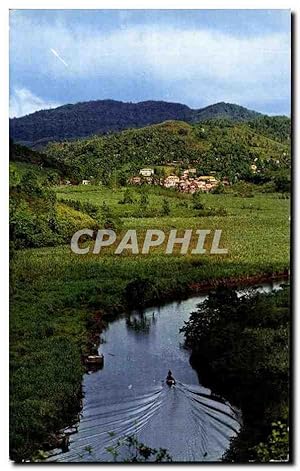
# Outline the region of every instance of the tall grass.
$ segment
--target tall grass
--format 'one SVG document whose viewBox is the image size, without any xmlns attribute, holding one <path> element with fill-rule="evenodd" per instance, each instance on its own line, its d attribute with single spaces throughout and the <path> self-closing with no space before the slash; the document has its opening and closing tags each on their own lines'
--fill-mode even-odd
<svg viewBox="0 0 300 471">
<path fill-rule="evenodd" d="M 148 194 L 150 209 L 162 204 L 163 198 L 167 198 L 171 209 L 170 215 L 142 218 L 133 217 L 137 207 L 141 189 L 131 189 L 136 202 L 128 205 L 119 203 L 123 196 L 124 189 L 113 190 L 101 187 L 90 187 L 60 188 L 56 190 L 59 199 L 69 199 L 101 207 L 105 200 L 116 216 L 123 219 L 122 231 L 132 228 L 137 229 L 142 237 L 147 228 L 170 229 L 223 229 L 223 244 L 228 250 L 228 256 L 206 255 L 165 255 L 162 249 L 153 250 L 149 255 L 132 255 L 128 252 L 116 257 L 110 249 L 96 256 L 91 254 L 81 256 L 73 254 L 68 245 L 49 248 L 17 250 L 11 263 L 12 275 L 12 298 L 10 322 L 11 342 L 11 458 L 18 461 L 31 457 L 34 452 L 49 440 L 49 432 L 54 432 L 68 423 L 79 408 L 80 398 L 80 382 L 82 371 L 80 355 L 86 351 L 88 340 L 87 327 L 96 311 L 100 314 L 120 312 L 127 308 L 125 292 L 128 284 L 137 279 L 148 280 L 157 295 L 153 302 L 188 293 L 188 287 L 194 283 L 231 278 L 240 278 L 263 273 L 270 274 L 283 271 L 289 267 L 289 201 L 274 195 L 256 195 L 250 200 L 229 195 L 202 195 L 205 208 L 226 208 L 226 215 L 202 217 L 193 207 L 190 195 L 179 196 L 174 192 L 151 189 Z M 181 206 L 183 200 L 188 206 Z"/>
</svg>

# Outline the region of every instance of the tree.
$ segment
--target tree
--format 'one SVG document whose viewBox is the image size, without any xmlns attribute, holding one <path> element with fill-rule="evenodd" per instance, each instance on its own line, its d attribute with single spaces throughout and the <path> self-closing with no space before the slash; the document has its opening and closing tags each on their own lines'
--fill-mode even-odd
<svg viewBox="0 0 300 471">
<path fill-rule="evenodd" d="M 59 182 L 59 175 L 57 174 L 58 173 L 52 172 L 48 174 L 46 180 L 46 184 L 50 185 L 48 186 L 57 185 Z"/>
<path fill-rule="evenodd" d="M 225 193 L 225 187 L 220 181 L 217 186 L 213 189 L 211 193 L 216 194 L 221 194 Z"/>
<path fill-rule="evenodd" d="M 38 178 L 36 174 L 36 173 L 30 170 L 23 175 L 20 182 L 20 189 L 27 194 L 34 194 L 39 195 L 42 193 L 40 183 L 39 185 Z"/>
<path fill-rule="evenodd" d="M 201 200 L 201 196 L 199 192 L 195 192 L 197 193 L 194 193 L 192 198 L 193 202 L 193 208 L 198 210 L 202 210 L 204 209 L 204 205 Z"/>
<path fill-rule="evenodd" d="M 162 208 L 162 215 L 167 216 L 171 213 L 171 210 L 169 202 L 166 198 L 163 199 Z"/>
<path fill-rule="evenodd" d="M 276 186 L 276 191 L 284 193 L 286 193 L 290 192 L 291 180 L 290 175 L 289 173 L 285 171 L 280 171 L 274 178 L 274 182 Z"/>
<path fill-rule="evenodd" d="M 139 277 L 128 283 L 125 289 L 125 298 L 126 302 L 129 307 L 136 307 L 140 308 L 145 306 L 153 302 L 158 299 L 158 292 L 156 287 L 154 283 L 150 280 L 146 278 L 141 278 Z"/>
<path fill-rule="evenodd" d="M 261 462 L 280 461 L 287 461 L 289 454 L 289 436 L 287 424 L 279 422 L 272 422 L 272 429 L 271 433 L 266 442 L 260 442 L 254 449 L 257 455 L 257 461 Z"/>
<path fill-rule="evenodd" d="M 222 459 L 227 462 L 268 461 L 272 459 L 286 460 L 288 453 L 288 430 L 286 425 L 288 421 L 289 379 L 289 353 L 288 349 L 289 339 L 289 291 L 286 287 L 268 294 L 249 291 L 241 296 L 234 290 L 220 286 L 215 292 L 211 292 L 206 300 L 198 306 L 198 311 L 191 314 L 189 320 L 180 331 L 184 332 L 186 345 L 192 350 L 191 362 L 201 377 L 204 384 L 208 384 L 241 409 L 243 416 L 243 425 L 238 436 L 232 441 L 231 446 Z"/>
<path fill-rule="evenodd" d="M 54 192 L 48 187 L 42 185 L 38 180 L 37 175 L 31 171 L 23 175 L 19 184 L 11 188 L 10 195 L 10 235 L 11 245 L 15 248 L 39 247 L 49 245 L 54 245 L 57 243 L 56 206 L 56 197 Z"/>
<path fill-rule="evenodd" d="M 126 186 L 128 178 L 128 172 L 126 172 L 122 170 L 122 171 L 119 172 L 117 178 L 117 182 L 118 182 L 120 186 Z"/>
<path fill-rule="evenodd" d="M 131 193 L 129 189 L 127 188 L 124 193 L 123 195 L 123 199 L 118 202 L 121 204 L 133 204 L 134 202 L 134 200 Z"/>
<path fill-rule="evenodd" d="M 102 218 L 103 225 L 105 229 L 110 229 L 114 230 L 118 227 L 119 227 L 121 223 L 119 219 L 112 212 L 111 208 L 107 205 L 105 201 L 102 204 L 100 211 Z"/>
</svg>

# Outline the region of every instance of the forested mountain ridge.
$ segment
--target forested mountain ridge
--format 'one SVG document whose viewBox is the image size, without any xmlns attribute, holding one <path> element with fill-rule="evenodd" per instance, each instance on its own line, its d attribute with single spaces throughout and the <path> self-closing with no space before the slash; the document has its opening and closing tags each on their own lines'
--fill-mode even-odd
<svg viewBox="0 0 300 471">
<path fill-rule="evenodd" d="M 54 109 L 43 110 L 18 118 L 10 119 L 10 137 L 16 142 L 35 148 L 41 147 L 51 141 L 71 140 L 96 135 L 119 131 L 130 128 L 138 128 L 163 122 L 167 120 L 176 120 L 194 123 L 213 118 L 227 118 L 238 122 L 253 119 L 263 115 L 238 105 L 223 102 L 214 104 L 201 109 L 192 109 L 183 104 L 160 101 L 147 101 L 136 103 L 128 103 L 112 100 L 98 100 L 64 105 Z"/>
<path fill-rule="evenodd" d="M 217 118 L 224 118 L 232 120 L 238 122 L 251 120 L 263 115 L 262 114 L 239 105 L 230 103 L 220 102 L 206 107 L 198 110 L 193 110 L 193 117 L 191 120 L 192 123 L 203 122 L 201 121 Z"/>
</svg>

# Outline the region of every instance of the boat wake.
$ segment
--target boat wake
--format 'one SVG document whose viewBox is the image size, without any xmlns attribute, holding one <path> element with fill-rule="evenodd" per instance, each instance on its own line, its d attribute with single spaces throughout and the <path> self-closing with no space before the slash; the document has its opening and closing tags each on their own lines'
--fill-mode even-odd
<svg viewBox="0 0 300 471">
<path fill-rule="evenodd" d="M 178 382 L 175 387 L 169 387 L 162 381 L 161 385 L 154 386 L 148 390 L 142 387 L 120 388 L 117 395 L 117 401 L 110 403 L 108 396 L 102 398 L 100 393 L 89 406 L 84 408 L 83 417 L 79 426 L 78 433 L 71 436 L 70 451 L 54 455 L 48 461 L 73 462 L 107 462 L 114 461 L 113 454 L 107 450 L 115 447 L 119 440 L 127 436 L 136 435 L 138 440 L 153 448 L 166 448 L 174 461 L 190 461 L 194 462 L 217 461 L 221 459 L 224 449 L 228 448 L 230 439 L 236 435 L 240 427 L 240 420 L 239 413 L 229 404 L 221 398 L 213 396 L 209 390 L 200 386 L 192 386 Z M 126 450 L 121 448 L 117 461 L 127 459 Z"/>
</svg>

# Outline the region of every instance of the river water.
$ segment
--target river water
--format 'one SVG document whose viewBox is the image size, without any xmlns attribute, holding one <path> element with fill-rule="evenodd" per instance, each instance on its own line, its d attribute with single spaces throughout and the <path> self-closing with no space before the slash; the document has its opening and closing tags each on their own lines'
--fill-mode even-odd
<svg viewBox="0 0 300 471">
<path fill-rule="evenodd" d="M 152 447 L 159 448 L 167 448 L 174 462 L 192 462 L 219 461 L 229 446 L 230 439 L 238 433 L 241 425 L 241 413 L 219 396 L 201 385 L 197 375 L 189 363 L 190 352 L 183 347 L 184 336 L 178 332 L 192 312 L 205 300 L 207 296 L 198 296 L 179 302 L 173 302 L 160 307 L 147 309 L 143 313 L 135 312 L 111 322 L 101 336 L 103 341 L 98 350 L 104 354 L 104 366 L 102 370 L 84 375 L 83 383 L 84 397 L 82 415 L 78 428 L 78 433 L 71 435 L 70 451 L 52 456 L 51 461 L 70 462 L 102 462 L 113 461 L 112 455 L 106 451 L 106 447 L 113 446 L 119 438 L 135 433 L 139 440 Z M 176 386 L 169 387 L 165 383 L 165 377 L 170 368 L 177 381 Z M 279 284 L 263 285 L 261 290 L 266 291 L 278 288 Z"/>
</svg>

